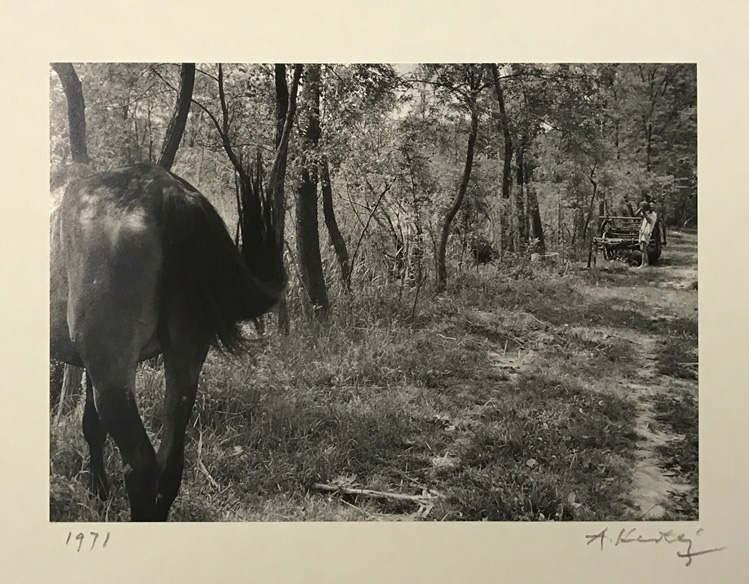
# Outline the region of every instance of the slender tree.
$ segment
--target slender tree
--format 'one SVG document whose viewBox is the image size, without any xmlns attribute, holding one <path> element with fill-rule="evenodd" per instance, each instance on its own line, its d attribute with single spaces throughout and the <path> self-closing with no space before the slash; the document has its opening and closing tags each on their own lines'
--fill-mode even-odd
<svg viewBox="0 0 749 584">
<path fill-rule="evenodd" d="M 329 308 L 329 303 L 322 265 L 319 237 L 317 188 L 318 184 L 318 156 L 317 147 L 320 136 L 320 64 L 306 66 L 304 78 L 304 96 L 308 112 L 304 138 L 304 148 L 300 184 L 296 192 L 296 237 L 302 283 L 308 300 L 317 319 L 326 319 Z"/>
<path fill-rule="evenodd" d="M 68 63 L 53 63 L 52 67 L 60 78 L 67 101 L 68 107 L 69 135 L 71 150 L 71 156 L 74 163 L 79 164 L 89 164 L 89 157 L 86 142 L 86 130 L 85 105 L 81 82 L 72 64 Z"/>
<path fill-rule="evenodd" d="M 538 250 L 541 254 L 546 252 L 546 244 L 540 210 L 535 187 L 531 182 L 532 172 L 532 166 L 526 159 L 525 166 L 525 177 L 524 182 L 526 186 L 527 197 L 533 235 L 536 241 L 537 239 Z"/>
<path fill-rule="evenodd" d="M 520 141 L 515 153 L 516 159 L 516 164 L 517 188 L 515 192 L 515 197 L 516 233 L 515 249 L 522 252 L 528 244 L 528 216 L 526 212 L 525 203 L 525 140 L 523 136 Z"/>
<path fill-rule="evenodd" d="M 276 226 L 275 232 L 278 238 L 278 249 L 283 250 L 286 207 L 285 194 L 285 180 L 289 143 L 297 108 L 297 93 L 304 66 L 298 63 L 294 68 L 291 89 L 286 85 L 286 73 L 284 65 L 275 65 L 276 113 L 276 150 L 267 185 L 267 191 L 270 198 L 274 201 L 275 215 L 274 222 Z M 289 331 L 289 320 L 286 298 L 283 294 L 278 311 L 278 321 L 279 329 L 286 335 Z"/>
<path fill-rule="evenodd" d="M 286 65 L 277 63 L 274 67 L 275 107 L 276 122 L 275 137 L 275 143 L 277 150 L 281 143 L 288 112 L 290 99 L 286 76 Z M 282 244 L 285 237 L 285 217 L 286 207 L 284 181 L 280 181 L 275 187 L 275 203 L 278 213 L 276 230 Z M 286 294 L 284 293 L 277 304 L 276 310 L 279 330 L 284 334 L 288 334 L 290 330 L 290 324 Z M 286 155 L 279 162 L 279 173 L 285 176 L 286 166 Z"/>
<path fill-rule="evenodd" d="M 492 63 L 491 68 L 493 83 L 500 113 L 499 124 L 503 136 L 504 148 L 502 182 L 500 220 L 500 255 L 509 248 L 509 242 L 511 241 L 508 217 L 510 196 L 511 198 L 513 144 L 509 121 L 506 109 L 503 90 L 500 81 L 497 64 Z"/>
<path fill-rule="evenodd" d="M 464 201 L 471 173 L 478 130 L 479 113 L 477 100 L 480 92 L 483 87 L 483 66 L 475 65 L 460 66 L 462 75 L 461 84 L 451 85 L 444 79 L 438 81 L 438 86 L 446 88 L 459 97 L 470 114 L 470 126 L 467 144 L 465 162 L 459 187 L 448 209 L 442 217 L 435 261 L 437 275 L 436 292 L 442 292 L 446 289 L 447 281 L 446 248 L 453 220 Z"/>
<path fill-rule="evenodd" d="M 180 87 L 174 113 L 169 123 L 158 164 L 168 170 L 170 170 L 174 162 L 177 151 L 185 129 L 192 99 L 195 76 L 195 63 L 184 63 L 181 67 L 181 78 Z"/>
<path fill-rule="evenodd" d="M 341 272 L 341 278 L 345 291 L 350 291 L 351 285 L 351 264 L 349 257 L 347 245 L 338 225 L 334 209 L 328 157 L 323 155 L 321 162 L 322 164 L 322 178 L 321 187 L 324 217 L 328 232 L 338 260 Z"/>
<path fill-rule="evenodd" d="M 275 65 L 276 103 L 276 150 L 267 185 L 267 190 L 273 197 L 276 215 L 275 222 L 279 225 L 276 231 L 280 244 L 283 240 L 284 235 L 285 203 L 285 194 L 284 181 L 286 172 L 289 143 L 297 108 L 297 93 L 303 71 L 303 65 L 296 64 L 293 72 L 292 87 L 288 90 L 285 79 L 285 65 Z"/>
</svg>

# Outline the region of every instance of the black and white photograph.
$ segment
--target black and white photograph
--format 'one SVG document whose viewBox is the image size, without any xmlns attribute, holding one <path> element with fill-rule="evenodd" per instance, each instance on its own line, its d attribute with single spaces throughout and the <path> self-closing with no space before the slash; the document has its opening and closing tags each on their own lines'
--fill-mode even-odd
<svg viewBox="0 0 749 584">
<path fill-rule="evenodd" d="M 745 239 L 749 202 L 744 174 L 749 153 L 747 17 L 749 6 L 736 0 L 473 2 L 189 2 L 30 2 L 3 5 L 0 62 L 2 125 L 0 244 L 0 582 L 227 582 L 288 583 L 597 582 L 740 582 L 749 574 L 749 451 L 746 447 L 749 262 Z"/>
<path fill-rule="evenodd" d="M 697 68 L 695 63 L 430 63 L 426 64 L 52 63 L 50 69 L 50 521 L 601 521 L 696 520 L 699 516 Z"/>
</svg>

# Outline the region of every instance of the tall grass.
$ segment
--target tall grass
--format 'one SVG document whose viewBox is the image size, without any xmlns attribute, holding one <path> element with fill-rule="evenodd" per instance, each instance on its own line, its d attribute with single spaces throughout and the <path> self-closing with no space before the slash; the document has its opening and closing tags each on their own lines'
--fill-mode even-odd
<svg viewBox="0 0 749 584">
<path fill-rule="evenodd" d="M 413 518 L 440 520 L 625 520 L 631 513 L 627 495 L 636 439 L 632 427 L 636 407 L 627 395 L 614 391 L 615 381 L 631 375 L 627 341 L 605 332 L 613 328 L 646 326 L 634 306 L 613 308 L 586 298 L 586 282 L 571 276 L 567 265 L 532 265 L 528 261 L 453 274 L 448 292 L 436 297 L 426 288 L 414 304 L 414 290 L 389 282 L 371 283 L 337 297 L 328 323 L 313 323 L 296 313 L 289 336 L 272 333 L 251 343 L 249 352 L 235 359 L 211 352 L 205 364 L 187 442 L 185 479 L 171 518 L 186 521 L 268 520 L 347 520 Z M 56 520 L 126 520 L 129 514 L 115 447 L 109 446 L 107 464 L 114 485 L 109 504 L 100 504 L 87 493 L 86 446 L 79 432 L 81 406 L 51 431 L 51 519 Z M 151 436 L 158 441 L 163 373 L 144 364 L 138 372 L 139 406 Z M 418 496 L 426 490 L 437 493 L 426 508 L 415 501 L 318 492 L 316 485 L 323 483 Z"/>
</svg>

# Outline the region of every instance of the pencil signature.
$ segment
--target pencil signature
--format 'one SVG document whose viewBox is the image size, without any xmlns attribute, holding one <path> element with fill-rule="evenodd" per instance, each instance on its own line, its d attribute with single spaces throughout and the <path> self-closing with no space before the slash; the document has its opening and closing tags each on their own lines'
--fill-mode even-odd
<svg viewBox="0 0 749 584">
<path fill-rule="evenodd" d="M 677 533 L 673 530 L 659 531 L 657 536 L 646 537 L 637 533 L 639 528 L 621 529 L 615 538 L 608 535 L 608 527 L 596 534 L 586 536 L 588 546 L 598 541 L 602 552 L 607 541 L 614 547 L 625 544 L 675 544 L 680 545 L 682 549 L 677 550 L 676 555 L 686 560 L 685 566 L 690 566 L 694 557 L 700 556 L 725 550 L 727 547 L 722 547 L 694 550 L 694 541 L 683 532 Z M 695 537 L 701 535 L 705 529 L 700 528 L 696 532 Z"/>
</svg>

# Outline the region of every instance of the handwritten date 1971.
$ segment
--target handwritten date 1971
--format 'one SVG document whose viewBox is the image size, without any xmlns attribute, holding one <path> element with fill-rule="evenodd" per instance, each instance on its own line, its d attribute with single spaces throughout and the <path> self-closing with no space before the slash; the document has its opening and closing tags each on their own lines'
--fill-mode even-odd
<svg viewBox="0 0 749 584">
<path fill-rule="evenodd" d="M 675 544 L 680 545 L 681 549 L 677 550 L 676 555 L 680 558 L 686 559 L 686 567 L 690 566 L 694 557 L 725 550 L 725 547 L 712 548 L 695 551 L 693 547 L 694 541 L 684 533 L 677 533 L 672 530 L 664 531 L 659 531 L 657 536 L 646 537 L 637 533 L 637 528 L 621 529 L 616 539 L 608 536 L 608 527 L 599 533 L 586 536 L 588 546 L 596 541 L 600 542 L 600 548 L 602 552 L 606 541 L 615 547 L 624 544 Z M 701 528 L 696 531 L 696 536 L 700 536 L 704 530 Z"/>
<path fill-rule="evenodd" d="M 68 533 L 66 541 L 66 546 L 70 546 L 75 548 L 78 553 L 83 550 L 92 551 L 98 546 L 101 549 L 106 548 L 110 538 L 110 531 L 103 534 L 91 531 L 87 534 L 83 532 L 80 532 L 74 535 L 72 531 Z M 86 541 L 86 545 L 84 547 L 84 540 Z"/>
</svg>

